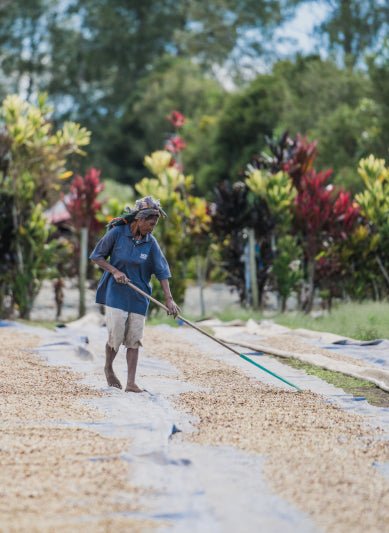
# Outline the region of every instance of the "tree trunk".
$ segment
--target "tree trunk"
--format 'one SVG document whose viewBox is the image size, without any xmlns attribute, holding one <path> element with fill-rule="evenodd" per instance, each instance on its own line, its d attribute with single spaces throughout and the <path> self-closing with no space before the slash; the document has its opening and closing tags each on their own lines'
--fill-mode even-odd
<svg viewBox="0 0 389 533">
<path fill-rule="evenodd" d="M 258 293 L 257 270 L 256 266 L 255 243 L 255 236 L 254 231 L 251 227 L 249 230 L 248 228 L 249 246 L 249 254 L 251 286 L 252 305 L 254 309 L 258 309 Z"/>
<path fill-rule="evenodd" d="M 389 287 L 389 276 L 388 272 L 385 267 L 380 257 L 381 256 L 376 255 L 376 260 L 382 273 L 384 278 L 388 285 Z"/>
<path fill-rule="evenodd" d="M 199 291 L 200 309 L 200 313 L 203 318 L 205 315 L 205 311 L 204 290 L 204 286 L 206 266 L 206 259 L 202 258 L 198 253 L 196 256 L 196 262 L 197 280 Z M 202 259 L 204 259 L 204 263 L 202 266 Z"/>
<path fill-rule="evenodd" d="M 304 306 L 304 312 L 307 314 L 311 312 L 313 305 L 314 301 L 315 283 L 315 260 L 316 259 L 312 258 L 308 260 L 307 270 L 308 268 L 308 296 L 306 302 Z"/>
<path fill-rule="evenodd" d="M 80 251 L 79 274 L 79 318 L 85 315 L 86 308 L 85 297 L 86 281 L 87 267 L 88 245 L 88 228 L 84 227 L 85 228 L 81 228 L 80 237 Z"/>
</svg>

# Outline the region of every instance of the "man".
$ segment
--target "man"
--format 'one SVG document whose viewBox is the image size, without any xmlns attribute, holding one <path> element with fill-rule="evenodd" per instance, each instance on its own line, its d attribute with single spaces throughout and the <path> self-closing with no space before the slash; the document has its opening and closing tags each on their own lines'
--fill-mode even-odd
<svg viewBox="0 0 389 533">
<path fill-rule="evenodd" d="M 89 258 L 105 271 L 97 288 L 96 303 L 106 305 L 106 320 L 108 332 L 108 340 L 106 346 L 106 354 L 105 373 L 108 385 L 122 389 L 121 383 L 113 371 L 113 362 L 121 344 L 127 348 L 127 357 L 128 375 L 125 392 L 143 392 L 135 383 L 135 377 L 138 359 L 139 348 L 142 344 L 144 326 L 149 300 L 129 287 L 125 282 L 130 281 L 145 292 L 151 294 L 150 278 L 154 274 L 160 282 L 164 293 L 168 314 L 176 316 L 179 310 L 171 294 L 168 280 L 171 276 L 169 266 L 155 237 L 151 235 L 161 215 L 166 216 L 159 201 L 149 196 L 137 201 L 134 209 L 129 209 L 120 217 L 110 223 L 109 230 L 97 244 Z"/>
</svg>

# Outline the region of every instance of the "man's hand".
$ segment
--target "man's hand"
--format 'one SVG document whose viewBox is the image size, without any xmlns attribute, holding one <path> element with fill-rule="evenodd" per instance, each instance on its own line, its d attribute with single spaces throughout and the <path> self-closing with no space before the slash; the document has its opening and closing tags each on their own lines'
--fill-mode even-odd
<svg viewBox="0 0 389 533">
<path fill-rule="evenodd" d="M 125 283 L 128 281 L 130 281 L 122 271 L 117 270 L 112 273 L 112 274 L 116 282 L 121 283 Z"/>
<path fill-rule="evenodd" d="M 168 315 L 172 315 L 175 319 L 181 310 L 177 304 L 174 301 L 172 297 L 169 297 L 165 299 L 166 306 L 168 309 L 167 313 Z"/>
</svg>

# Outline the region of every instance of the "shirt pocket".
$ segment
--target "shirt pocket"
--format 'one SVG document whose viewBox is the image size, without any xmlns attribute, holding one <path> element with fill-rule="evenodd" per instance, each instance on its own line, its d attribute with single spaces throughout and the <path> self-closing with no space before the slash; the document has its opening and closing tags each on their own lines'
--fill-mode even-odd
<svg viewBox="0 0 389 533">
<path fill-rule="evenodd" d="M 148 245 L 143 244 L 143 245 L 134 246 L 134 249 L 132 254 L 132 258 L 133 262 L 140 265 L 144 265 L 148 262 L 150 254 L 150 248 L 152 248 Z"/>
</svg>

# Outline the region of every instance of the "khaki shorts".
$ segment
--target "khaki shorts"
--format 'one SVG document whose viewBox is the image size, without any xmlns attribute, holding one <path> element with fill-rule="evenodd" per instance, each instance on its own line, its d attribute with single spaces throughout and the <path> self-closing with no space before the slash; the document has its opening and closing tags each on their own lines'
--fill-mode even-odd
<svg viewBox="0 0 389 533">
<path fill-rule="evenodd" d="M 127 348 L 137 349 L 142 346 L 142 342 L 145 320 L 145 316 L 135 313 L 129 313 L 125 311 L 107 306 L 105 306 L 106 323 L 108 331 L 108 345 L 117 352 L 122 344 Z"/>
</svg>

